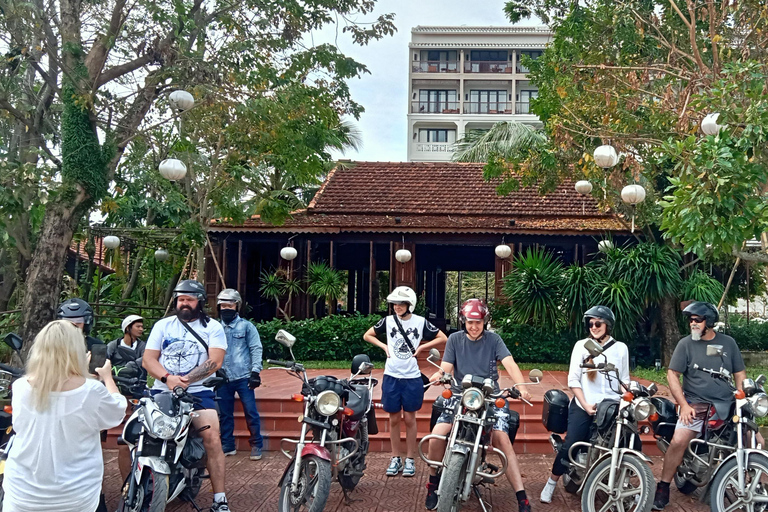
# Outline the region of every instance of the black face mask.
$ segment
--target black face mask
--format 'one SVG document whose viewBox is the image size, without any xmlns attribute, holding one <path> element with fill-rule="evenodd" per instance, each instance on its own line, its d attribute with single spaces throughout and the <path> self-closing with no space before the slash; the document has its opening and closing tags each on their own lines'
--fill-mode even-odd
<svg viewBox="0 0 768 512">
<path fill-rule="evenodd" d="M 228 324 L 232 322 L 237 316 L 237 311 L 229 309 L 222 309 L 219 313 L 220 318 L 226 323 Z"/>
</svg>

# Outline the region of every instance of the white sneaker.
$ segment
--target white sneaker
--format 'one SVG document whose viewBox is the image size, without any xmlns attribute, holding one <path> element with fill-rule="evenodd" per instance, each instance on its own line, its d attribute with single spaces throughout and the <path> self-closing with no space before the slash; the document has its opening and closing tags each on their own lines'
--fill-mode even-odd
<svg viewBox="0 0 768 512">
<path fill-rule="evenodd" d="M 390 464 L 386 471 L 386 476 L 395 476 L 403 470 L 403 464 L 400 457 L 392 457 Z"/>
<path fill-rule="evenodd" d="M 551 503 L 552 501 L 553 495 L 556 488 L 556 483 L 552 484 L 549 480 L 545 485 L 541 493 L 540 500 L 543 503 Z"/>
</svg>

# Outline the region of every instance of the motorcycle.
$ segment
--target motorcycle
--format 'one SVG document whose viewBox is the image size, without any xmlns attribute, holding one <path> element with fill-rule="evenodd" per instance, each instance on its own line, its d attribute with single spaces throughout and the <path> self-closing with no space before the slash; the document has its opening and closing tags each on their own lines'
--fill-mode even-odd
<svg viewBox="0 0 768 512">
<path fill-rule="evenodd" d="M 602 373 L 612 380 L 617 379 L 619 400 L 604 400 L 598 404 L 590 441 L 580 441 L 573 444 L 568 453 L 568 469 L 563 476 L 564 487 L 568 493 L 581 493 L 581 507 L 583 511 L 590 512 L 613 510 L 621 511 L 646 512 L 651 509 L 655 490 L 655 482 L 648 464 L 653 462 L 641 452 L 642 445 L 639 435 L 646 432 L 647 426 L 639 428 L 637 423 L 650 417 L 655 411 L 650 398 L 657 391 L 654 383 L 648 389 L 634 380 L 627 384 L 621 382 L 618 370 L 612 363 L 582 363 L 581 368 Z M 563 391 L 553 389 L 546 393 L 541 422 L 551 431 L 550 441 L 555 452 L 559 452 L 563 442 L 561 436 L 567 429 L 568 397 Z M 602 354 L 602 346 L 590 339 L 585 345 L 593 360 Z"/>
<path fill-rule="evenodd" d="M 194 503 L 203 479 L 209 477 L 203 473 L 207 462 L 207 455 L 199 433 L 211 427 L 207 425 L 195 430 L 191 421 L 196 415 L 192 408 L 198 399 L 179 386 L 172 390 L 141 398 L 136 408 L 126 423 L 118 444 L 126 444 L 130 447 L 132 455 L 131 471 L 123 487 L 117 512 L 162 512 L 173 499 L 177 498 L 190 503 L 199 512 L 200 508 Z M 225 383 L 227 379 L 220 377 L 211 377 L 203 382 L 204 386 L 216 389 Z M 128 389 L 134 389 L 139 380 L 116 377 L 116 381 Z"/>
<path fill-rule="evenodd" d="M 464 376 L 460 385 L 461 393 L 454 398 L 451 388 L 444 389 L 442 396 L 445 400 L 443 407 L 453 414 L 453 422 L 449 436 L 430 434 L 422 439 L 418 445 L 420 458 L 430 466 L 442 470 L 438 490 L 437 512 L 458 512 L 474 493 L 483 509 L 487 510 L 479 489 L 484 485 L 491 484 L 506 472 L 508 462 L 504 452 L 490 445 L 493 427 L 497 420 L 495 408 L 504 408 L 508 398 L 519 399 L 531 405 L 527 400 L 523 399 L 517 387 L 528 383 L 518 383 L 512 387 L 495 392 L 493 379 L 468 374 Z M 443 461 L 431 460 L 421 447 L 431 439 L 439 439 L 447 442 Z M 510 430 L 510 439 L 513 443 L 519 421 L 519 413 L 510 410 L 510 423 L 514 424 L 514 431 Z M 444 373 L 439 382 L 445 384 L 453 383 L 456 388 L 460 387 L 451 374 Z M 440 368 L 436 362 L 441 357 L 436 349 L 432 349 L 427 359 L 433 365 Z M 540 370 L 530 370 L 529 377 L 534 383 L 538 383 L 543 375 Z M 490 463 L 486 458 L 491 452 L 501 460 L 501 466 Z"/>
<path fill-rule="evenodd" d="M 329 495 L 331 483 L 334 477 L 339 481 L 347 501 L 351 501 L 347 493 L 356 487 L 364 473 L 369 442 L 367 437 L 378 432 L 372 398 L 377 381 L 371 375 L 373 365 L 366 355 L 358 355 L 353 360 L 350 379 L 340 379 L 330 376 L 320 376 L 308 379 L 304 366 L 296 362 L 291 349 L 297 339 L 286 331 L 280 329 L 275 339 L 290 350 L 292 361 L 267 360 L 270 364 L 286 370 L 302 381 L 301 393 L 293 394 L 292 400 L 304 403 L 304 414 L 298 417 L 302 425 L 299 439 L 281 439 L 281 450 L 290 461 L 279 482 L 280 489 L 278 511 L 283 512 L 305 510 L 312 512 L 323 511 Z M 282 446 L 287 443 L 296 445 L 292 454 Z"/>
<path fill-rule="evenodd" d="M 4 492 L 2 485 L 4 478 L 5 464 L 14 438 L 12 422 L 12 406 L 9 404 L 4 406 L 0 413 L 0 510 L 4 500 Z M 0 363 L 0 397 L 10 401 L 12 398 L 12 391 L 11 386 L 13 381 L 19 378 L 24 374 L 23 370 L 9 365 Z M 22 340 L 16 333 L 10 333 L 4 337 L 4 343 L 10 347 L 13 351 L 19 354 L 22 346 Z"/>
<path fill-rule="evenodd" d="M 734 393 L 735 401 L 725 404 L 709 403 L 701 437 L 691 441 L 675 475 L 676 486 L 683 494 L 689 494 L 702 486 L 701 500 L 709 499 L 712 511 L 737 510 L 768 510 L 768 458 L 757 442 L 758 427 L 754 418 L 768 416 L 768 396 L 762 388 L 767 378 L 761 374 L 756 380 L 744 379 L 741 390 L 736 390 L 731 380 L 731 373 L 721 366 L 718 370 L 705 368 L 694 365 L 694 369 L 705 372 L 728 383 Z M 651 422 L 659 449 L 665 454 L 673 435 L 677 417 L 675 406 L 668 400 L 659 398 L 657 408 L 660 412 L 657 420 Z M 719 345 L 707 345 L 707 355 L 724 357 L 723 347 Z"/>
</svg>

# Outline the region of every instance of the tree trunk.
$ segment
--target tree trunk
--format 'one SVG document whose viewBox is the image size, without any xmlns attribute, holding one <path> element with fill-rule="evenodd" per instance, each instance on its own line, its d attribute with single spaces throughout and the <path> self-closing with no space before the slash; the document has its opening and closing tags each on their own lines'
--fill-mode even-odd
<svg viewBox="0 0 768 512">
<path fill-rule="evenodd" d="M 49 204 L 41 230 L 38 244 L 28 270 L 22 308 L 21 336 L 24 341 L 21 357 L 26 361 L 27 355 L 32 345 L 32 340 L 45 325 L 55 318 L 55 314 L 60 300 L 60 294 L 63 271 L 67 258 L 67 252 L 73 236 L 75 228 L 83 211 L 78 208 L 67 208 L 57 201 Z M 82 198 L 68 200 L 72 204 L 82 204 Z"/>
<path fill-rule="evenodd" d="M 677 343 L 681 337 L 676 317 L 676 313 L 679 308 L 679 304 L 675 296 L 668 296 L 663 298 L 660 305 L 661 327 L 662 339 L 661 354 L 662 364 L 666 367 L 668 365 Z"/>
</svg>

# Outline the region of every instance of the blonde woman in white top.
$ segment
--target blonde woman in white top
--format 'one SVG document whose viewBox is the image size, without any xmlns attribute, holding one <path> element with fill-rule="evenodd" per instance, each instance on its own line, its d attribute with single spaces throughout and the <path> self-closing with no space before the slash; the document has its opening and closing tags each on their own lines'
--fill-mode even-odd
<svg viewBox="0 0 768 512">
<path fill-rule="evenodd" d="M 619 372 L 619 376 L 622 382 L 629 382 L 629 358 L 627 345 L 612 338 L 611 331 L 615 323 L 615 316 L 608 307 L 599 305 L 591 308 L 584 315 L 585 326 L 589 334 L 587 338 L 578 341 L 574 346 L 571 357 L 568 376 L 568 385 L 575 396 L 570 403 L 568 411 L 568 424 L 566 437 L 556 456 L 550 477 L 542 491 L 540 499 L 543 503 L 550 503 L 558 480 L 567 470 L 569 448 L 577 441 L 588 441 L 597 405 L 604 400 L 615 400 L 619 399 L 620 386 L 615 378 L 609 379 L 605 374 L 593 371 L 589 372 L 579 366 L 592 358 L 584 346 L 589 339 L 597 341 L 604 349 L 605 361 L 601 356 L 599 362 L 606 362 L 614 364 Z"/>
<path fill-rule="evenodd" d="M 69 321 L 59 320 L 47 324 L 36 337 L 27 364 L 27 375 L 13 384 L 13 421 L 16 434 L 8 456 L 3 484 L 5 495 L 2 512 L 93 512 L 97 510 L 103 477 L 103 461 L 99 432 L 119 425 L 125 413 L 126 400 L 119 392 L 111 376 L 110 361 L 96 371 L 103 384 L 89 376 L 83 333 Z"/>
</svg>

